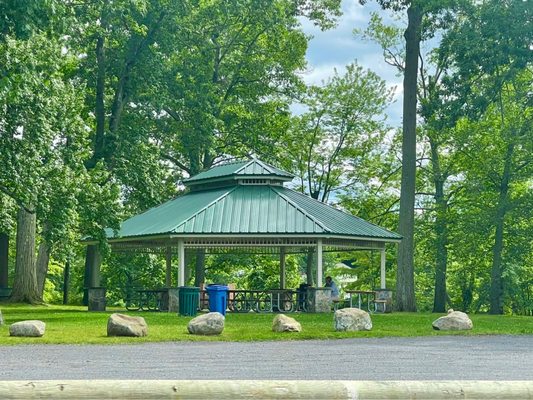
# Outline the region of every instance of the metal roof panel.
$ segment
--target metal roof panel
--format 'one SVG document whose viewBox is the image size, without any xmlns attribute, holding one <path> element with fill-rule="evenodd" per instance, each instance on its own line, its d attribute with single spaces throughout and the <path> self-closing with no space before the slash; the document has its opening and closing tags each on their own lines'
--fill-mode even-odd
<svg viewBox="0 0 533 400">
<path fill-rule="evenodd" d="M 269 186 L 253 186 L 239 185 L 218 200 L 193 215 L 181 224 L 176 231 L 182 233 L 278 233 L 321 233 L 325 232 L 324 228 L 290 201 L 280 196 Z"/>
<path fill-rule="evenodd" d="M 143 213 L 130 218 L 123 222 L 117 234 L 118 237 L 149 235 L 171 232 L 189 218 L 191 214 L 195 214 L 214 201 L 230 192 L 233 188 L 220 189 L 200 192 L 191 192 L 164 203 Z M 113 230 L 107 230 L 108 237 L 114 237 Z"/>
<path fill-rule="evenodd" d="M 297 205 L 303 209 L 303 211 L 327 228 L 332 234 L 340 234 L 354 236 L 383 238 L 398 240 L 402 238 L 399 234 L 392 232 L 362 219 L 337 209 L 298 192 L 282 187 L 273 187 L 273 190 Z"/>
</svg>

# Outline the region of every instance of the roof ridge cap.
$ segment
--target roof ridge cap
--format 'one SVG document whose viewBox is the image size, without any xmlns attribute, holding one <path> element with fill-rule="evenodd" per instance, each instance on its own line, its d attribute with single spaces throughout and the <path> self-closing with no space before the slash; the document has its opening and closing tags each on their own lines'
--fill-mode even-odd
<svg viewBox="0 0 533 400">
<path fill-rule="evenodd" d="M 275 191 L 276 193 L 284 199 L 295 208 L 300 211 L 308 218 L 328 232 L 332 232 L 332 230 L 323 223 L 307 212 L 282 193 L 278 191 L 279 187 L 269 186 L 271 190 Z M 287 188 L 281 187 L 285 189 Z"/>
<path fill-rule="evenodd" d="M 179 227 L 183 225 L 196 216 L 208 208 L 215 203 L 227 196 L 232 192 L 237 189 L 238 186 L 234 186 L 230 188 L 232 189 L 227 191 L 194 213 L 184 220 L 179 223 L 169 231 L 175 233 L 176 233 L 176 231 Z"/>
</svg>

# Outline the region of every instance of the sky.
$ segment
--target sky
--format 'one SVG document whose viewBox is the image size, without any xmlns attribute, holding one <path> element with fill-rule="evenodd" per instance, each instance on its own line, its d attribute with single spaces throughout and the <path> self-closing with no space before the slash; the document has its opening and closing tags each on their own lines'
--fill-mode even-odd
<svg viewBox="0 0 533 400">
<path fill-rule="evenodd" d="M 333 75 L 336 68 L 339 73 L 345 72 L 345 66 L 355 61 L 360 65 L 373 71 L 386 81 L 388 86 L 395 87 L 394 101 L 387 109 L 388 123 L 395 128 L 401 125 L 402 102 L 402 78 L 397 76 L 397 69 L 384 62 L 381 46 L 357 37 L 353 33 L 354 27 L 363 30 L 368 26 L 371 12 L 379 12 L 386 21 L 391 19 L 374 2 L 370 1 L 362 7 L 357 0 L 343 0 L 342 5 L 343 15 L 339 18 L 337 27 L 323 32 L 311 22 L 307 20 L 301 21 L 305 33 L 313 36 L 308 45 L 306 57 L 308 64 L 308 69 L 303 74 L 303 78 L 307 84 L 319 85 Z"/>
</svg>

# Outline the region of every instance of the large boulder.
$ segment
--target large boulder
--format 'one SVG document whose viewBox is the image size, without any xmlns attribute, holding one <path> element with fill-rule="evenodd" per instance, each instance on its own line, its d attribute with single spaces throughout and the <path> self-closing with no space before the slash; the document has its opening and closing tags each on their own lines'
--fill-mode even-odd
<svg viewBox="0 0 533 400">
<path fill-rule="evenodd" d="M 10 336 L 29 337 L 41 337 L 44 335 L 46 326 L 44 322 L 37 320 L 25 320 L 27 321 L 22 321 L 12 324 L 9 329 Z"/>
<path fill-rule="evenodd" d="M 335 311 L 334 316 L 334 327 L 336 331 L 360 331 L 364 330 L 367 331 L 372 329 L 372 322 L 369 314 L 366 312 L 358 308 L 346 308 Z"/>
<path fill-rule="evenodd" d="M 217 312 L 211 312 L 206 314 L 198 316 L 190 321 L 187 328 L 190 334 L 203 335 L 216 335 L 221 334 L 224 328 L 225 318 L 221 313 Z"/>
<path fill-rule="evenodd" d="M 438 330 L 469 330 L 473 328 L 473 324 L 467 314 L 459 311 L 455 311 L 452 309 L 448 311 L 448 315 L 439 318 L 432 323 L 433 329 Z"/>
<path fill-rule="evenodd" d="M 274 317 L 272 327 L 272 331 L 277 332 L 301 332 L 302 328 L 300 323 L 293 318 L 287 316 L 283 314 L 279 314 Z"/>
<path fill-rule="evenodd" d="M 147 336 L 148 332 L 148 326 L 143 317 L 137 317 L 125 315 L 124 314 L 114 313 L 109 317 L 107 325 L 107 336 L 117 336 L 140 337 Z"/>
</svg>

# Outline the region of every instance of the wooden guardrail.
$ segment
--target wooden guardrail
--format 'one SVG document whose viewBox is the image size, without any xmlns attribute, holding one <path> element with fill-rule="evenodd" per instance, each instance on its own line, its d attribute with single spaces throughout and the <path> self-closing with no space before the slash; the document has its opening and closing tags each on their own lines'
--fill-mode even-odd
<svg viewBox="0 0 533 400">
<path fill-rule="evenodd" d="M 0 399 L 132 399 L 233 399 L 348 399 L 352 400 L 375 399 L 528 399 L 533 399 L 533 381 L 293 381 L 252 381 L 248 380 L 232 381 L 210 380 L 43 380 L 41 381 L 0 381 Z"/>
</svg>

